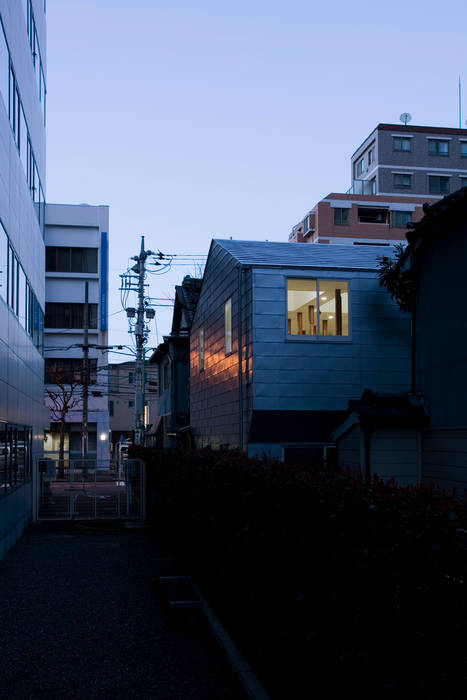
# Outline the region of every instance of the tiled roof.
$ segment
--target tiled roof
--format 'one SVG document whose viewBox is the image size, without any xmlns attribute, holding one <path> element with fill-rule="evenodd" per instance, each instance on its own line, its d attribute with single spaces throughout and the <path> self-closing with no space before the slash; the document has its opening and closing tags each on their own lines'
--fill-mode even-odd
<svg viewBox="0 0 467 700">
<path fill-rule="evenodd" d="M 331 269 L 377 270 L 379 256 L 392 256 L 394 250 L 393 246 L 313 244 L 278 242 L 226 240 L 215 239 L 212 244 L 222 247 L 240 263 L 257 267 L 289 267 Z"/>
</svg>

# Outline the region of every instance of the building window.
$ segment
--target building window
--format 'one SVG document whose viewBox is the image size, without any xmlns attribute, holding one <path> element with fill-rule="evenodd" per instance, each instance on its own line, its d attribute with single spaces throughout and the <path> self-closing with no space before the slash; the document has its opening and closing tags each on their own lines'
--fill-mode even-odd
<svg viewBox="0 0 467 700">
<path fill-rule="evenodd" d="M 297 336 L 349 336 L 348 309 L 348 281 L 305 279 L 288 279 L 287 284 L 287 291 L 288 335 Z"/>
<path fill-rule="evenodd" d="M 129 384 L 133 384 L 134 382 L 134 374 L 133 372 L 129 372 L 128 375 L 128 382 Z"/>
<path fill-rule="evenodd" d="M 232 312 L 231 297 L 226 302 L 224 308 L 225 330 L 225 353 L 226 355 L 232 352 Z"/>
<path fill-rule="evenodd" d="M 401 152 L 411 152 L 411 139 L 402 137 L 393 137 L 393 150 Z"/>
<path fill-rule="evenodd" d="M 444 194 L 449 193 L 450 189 L 450 178 L 446 176 L 429 176 L 429 192 L 435 194 Z"/>
<path fill-rule="evenodd" d="M 412 186 L 412 174 L 403 174 L 397 173 L 393 175 L 393 179 L 394 177 L 393 184 L 394 188 L 403 189 L 410 189 Z"/>
<path fill-rule="evenodd" d="M 65 383 L 63 384 L 81 383 L 83 368 L 83 360 L 80 358 L 45 358 L 45 383 L 50 384 Z M 89 378 L 89 384 L 96 384 L 97 380 L 97 358 L 88 358 Z"/>
<path fill-rule="evenodd" d="M 109 417 L 113 417 L 114 415 L 114 401 L 112 400 L 111 399 L 108 403 Z"/>
<path fill-rule="evenodd" d="M 31 428 L 23 426 L 14 426 L 4 423 L 0 425 L 0 497 L 30 481 L 32 477 L 32 432 Z"/>
<path fill-rule="evenodd" d="M 461 187 L 467 187 L 467 177 L 461 177 L 460 179 L 461 183 Z"/>
<path fill-rule="evenodd" d="M 461 141 L 460 144 L 460 153 L 461 157 L 467 157 L 467 141 Z"/>
<path fill-rule="evenodd" d="M 374 162 L 375 158 L 375 148 L 373 147 L 369 150 L 368 155 L 368 162 L 369 166 Z"/>
<path fill-rule="evenodd" d="M 408 211 L 391 211 L 391 223 L 392 227 L 397 228 L 406 228 L 407 223 L 412 222 L 412 212 Z"/>
<path fill-rule="evenodd" d="M 358 221 L 362 223 L 371 223 L 386 224 L 388 221 L 388 209 L 373 207 L 358 207 Z"/>
<path fill-rule="evenodd" d="M 93 273 L 97 273 L 98 261 L 97 248 L 63 247 L 56 247 L 46 246 L 46 272 L 53 272 Z"/>
<path fill-rule="evenodd" d="M 365 165 L 364 158 L 361 158 L 356 164 L 356 178 L 358 178 L 364 173 L 365 169 Z"/>
<path fill-rule="evenodd" d="M 445 156 L 449 156 L 449 141 L 445 140 L 433 139 L 428 139 L 428 154 L 431 155 Z"/>
<path fill-rule="evenodd" d="M 348 225 L 349 221 L 348 220 L 348 212 L 349 212 L 348 208 L 334 208 L 334 225 Z"/>
<path fill-rule="evenodd" d="M 204 332 L 204 328 L 202 325 L 199 329 L 199 371 L 203 371 L 205 366 L 205 355 Z"/>
<path fill-rule="evenodd" d="M 84 325 L 84 303 L 58 303 L 46 302 L 45 321 L 46 328 L 66 328 L 83 329 Z M 97 329 L 97 304 L 88 304 L 88 327 L 92 329 Z"/>
<path fill-rule="evenodd" d="M 129 400 L 128 403 L 128 407 L 130 408 L 134 408 L 134 400 Z"/>
</svg>

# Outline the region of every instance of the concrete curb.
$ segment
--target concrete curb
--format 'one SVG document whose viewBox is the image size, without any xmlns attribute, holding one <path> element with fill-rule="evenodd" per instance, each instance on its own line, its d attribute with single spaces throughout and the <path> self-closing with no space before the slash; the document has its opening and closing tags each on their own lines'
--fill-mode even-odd
<svg viewBox="0 0 467 700">
<path fill-rule="evenodd" d="M 270 696 L 267 694 L 259 680 L 251 669 L 232 639 L 214 613 L 196 585 L 190 577 L 187 577 L 199 598 L 204 613 L 218 644 L 226 653 L 228 660 L 239 679 L 246 693 L 251 700 L 270 700 Z"/>
</svg>

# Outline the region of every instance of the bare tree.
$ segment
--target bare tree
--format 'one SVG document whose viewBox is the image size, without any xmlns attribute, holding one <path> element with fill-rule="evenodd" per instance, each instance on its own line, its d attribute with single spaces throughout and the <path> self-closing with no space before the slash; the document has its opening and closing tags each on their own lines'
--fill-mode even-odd
<svg viewBox="0 0 467 700">
<path fill-rule="evenodd" d="M 69 412 L 81 405 L 82 397 L 81 389 L 82 385 L 80 373 L 63 372 L 57 365 L 54 365 L 47 370 L 49 375 L 55 388 L 46 387 L 46 393 L 51 403 L 50 407 L 52 420 L 60 425 L 59 444 L 58 475 L 64 477 L 64 449 L 66 417 Z"/>
</svg>

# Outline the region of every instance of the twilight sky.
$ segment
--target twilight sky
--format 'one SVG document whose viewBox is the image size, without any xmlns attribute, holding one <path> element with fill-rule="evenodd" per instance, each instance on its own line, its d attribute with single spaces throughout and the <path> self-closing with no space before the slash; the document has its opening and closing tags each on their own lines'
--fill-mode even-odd
<svg viewBox="0 0 467 700">
<path fill-rule="evenodd" d="M 379 122 L 398 122 L 401 112 L 411 112 L 414 124 L 458 127 L 458 74 L 463 79 L 463 123 L 467 116 L 466 0 L 377 3 L 368 1 L 323 3 L 301 0 L 176 0 L 78 0 L 47 0 L 48 50 L 47 201 L 110 205 L 110 343 L 129 343 L 126 316 L 121 311 L 118 274 L 126 270 L 129 257 L 139 252 L 141 234 L 145 234 L 146 248 L 174 254 L 207 254 L 211 238 L 287 241 L 290 229 L 321 198 L 330 192 L 345 192 L 350 185 L 350 155 Z M 151 297 L 173 297 L 173 287 L 187 274 L 196 275 L 195 265 L 174 266 L 168 275 L 149 277 Z M 158 338 L 153 331 L 148 346 L 155 346 L 170 329 L 171 308 L 157 308 Z"/>
</svg>

